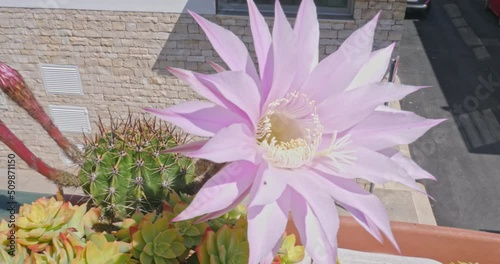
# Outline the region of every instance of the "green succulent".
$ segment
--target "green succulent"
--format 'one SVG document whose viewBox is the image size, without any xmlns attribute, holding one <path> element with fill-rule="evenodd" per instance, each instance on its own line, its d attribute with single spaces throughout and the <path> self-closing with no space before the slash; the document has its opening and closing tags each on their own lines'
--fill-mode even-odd
<svg viewBox="0 0 500 264">
<path fill-rule="evenodd" d="M 76 257 L 77 253 L 85 248 L 85 244 L 76 234 L 69 232 L 65 233 L 60 233 L 58 237 L 54 237 L 51 244 L 45 248 L 45 250 L 40 253 L 32 252 L 31 259 L 32 263 L 41 264 L 71 264 Z"/>
<path fill-rule="evenodd" d="M 282 244 L 279 250 L 278 251 L 278 256 L 282 264 L 289 264 L 300 263 L 304 258 L 304 247 L 302 246 L 297 246 L 295 245 L 296 241 L 296 237 L 293 234 L 288 236 L 283 239 Z"/>
<path fill-rule="evenodd" d="M 156 211 L 146 214 L 145 215 L 139 212 L 134 213 L 130 218 L 123 219 L 121 222 L 114 223 L 112 224 L 120 229 L 112 233 L 119 241 L 127 242 L 131 242 L 131 238 L 132 234 L 136 232 L 137 230 L 141 229 L 145 222 L 154 222 L 157 217 Z"/>
<path fill-rule="evenodd" d="M 132 234 L 133 257 L 139 260 L 141 264 L 175 264 L 179 263 L 179 258 L 187 252 L 187 250 L 184 244 L 184 239 L 179 234 L 179 230 L 171 226 L 169 219 L 165 217 L 161 217 L 154 222 L 144 221 L 142 227 Z"/>
<path fill-rule="evenodd" d="M 85 227 L 92 227 L 94 223 L 98 220 L 100 213 L 99 209 L 93 208 L 87 212 L 87 203 L 80 206 L 73 206 L 68 202 L 63 202 L 57 201 L 53 198 L 48 199 L 43 197 L 39 199 L 31 204 L 25 204 L 20 207 L 18 216 L 16 220 L 16 225 L 17 229 L 16 236 L 20 244 L 27 247 L 32 250 L 37 251 L 42 251 L 49 245 L 53 238 L 59 236 L 60 233 L 70 230 L 76 234 L 81 238 L 84 234 Z"/>
<path fill-rule="evenodd" d="M 8 251 L 3 248 L 0 248 L 0 263 L 17 264 L 26 264 L 31 263 L 29 257 L 28 253 L 26 248 L 19 244 L 16 244 L 14 253 L 11 255 Z"/>
<path fill-rule="evenodd" d="M 128 243 L 116 241 L 109 241 L 105 235 L 101 233 L 94 233 L 89 239 L 86 243 L 84 249 L 77 252 L 77 257 L 70 263 L 75 264 L 122 264 L 131 263 L 131 255 L 127 253 L 129 253 L 131 249 L 131 245 Z"/>
<path fill-rule="evenodd" d="M 246 207 L 240 205 L 229 212 L 217 218 L 212 219 L 207 221 L 207 223 L 212 230 L 216 231 L 225 226 L 245 228 L 245 230 L 247 225 L 246 214 Z"/>
<path fill-rule="evenodd" d="M 227 226 L 223 226 L 216 232 L 211 230 L 207 230 L 202 242 L 196 249 L 197 258 L 200 264 L 233 264 L 248 263 L 249 255 L 249 247 L 246 234 L 246 229 L 235 227 L 231 228 Z"/>
<path fill-rule="evenodd" d="M 195 168 L 194 164 L 190 158 L 180 156 L 176 154 L 159 154 L 164 150 L 184 143 L 186 138 L 175 132 L 173 128 L 156 119 L 136 118 L 130 115 L 128 119 L 112 122 L 111 129 L 105 128 L 103 124 L 99 124 L 100 134 L 92 138 L 85 138 L 83 160 L 79 176 L 82 188 L 86 194 L 90 195 L 94 203 L 104 210 L 104 215 L 112 219 L 123 219 L 128 217 L 136 211 L 149 212 L 160 208 L 163 200 L 171 190 L 182 191 L 194 180 Z"/>
<path fill-rule="evenodd" d="M 195 220 L 184 220 L 186 221 L 174 222 L 171 224 L 179 231 L 179 235 L 184 238 L 184 245 L 188 248 L 192 248 L 200 244 L 204 233 L 208 226 L 205 222 L 195 223 Z M 174 207 L 172 212 L 164 212 L 165 215 L 170 221 L 187 207 L 187 205 L 183 203 L 179 203 Z"/>
<path fill-rule="evenodd" d="M 179 233 L 184 239 L 184 245 L 188 248 L 193 248 L 201 243 L 202 238 L 205 231 L 209 226 L 205 222 L 195 223 L 196 221 L 193 219 L 183 221 L 171 223 L 174 227 L 178 229 Z M 192 199 L 186 196 L 184 198 L 179 195 L 173 192 L 169 197 L 169 205 L 165 204 L 163 214 L 170 221 L 178 215 L 188 207 L 188 204 L 184 201 L 190 202 Z M 174 205 L 171 208 L 170 205 Z"/>
<path fill-rule="evenodd" d="M 9 238 L 12 234 L 9 232 L 14 229 L 10 228 L 8 223 L 5 219 L 1 219 L 0 222 L 0 248 L 5 249 L 5 248 L 10 242 Z"/>
</svg>

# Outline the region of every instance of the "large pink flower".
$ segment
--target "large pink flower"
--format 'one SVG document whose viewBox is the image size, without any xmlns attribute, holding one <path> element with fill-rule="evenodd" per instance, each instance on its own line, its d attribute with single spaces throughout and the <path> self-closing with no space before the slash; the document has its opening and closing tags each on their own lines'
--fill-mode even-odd
<svg viewBox="0 0 500 264">
<path fill-rule="evenodd" d="M 203 186 L 190 206 L 175 219 L 183 220 L 203 215 L 202 220 L 217 217 L 229 211 L 248 196 L 248 234 L 250 246 L 250 263 L 265 262 L 279 247 L 290 212 L 299 231 L 301 239 L 308 252 L 317 263 L 335 263 L 339 220 L 335 204 L 345 208 L 369 232 L 381 242 L 383 233 L 397 246 L 389 226 L 389 221 L 382 203 L 356 183 L 355 178 L 363 178 L 378 184 L 394 181 L 416 188 L 415 179 L 434 178 L 391 147 L 412 142 L 442 120 L 429 120 L 408 112 L 383 107 L 384 102 L 398 100 L 423 87 L 417 87 L 381 82 L 387 68 L 394 45 L 372 52 L 373 38 L 378 16 L 353 33 L 337 51 L 318 63 L 319 28 L 314 0 L 303 0 L 293 29 L 289 24 L 278 1 L 276 1 L 274 26 L 271 34 L 265 21 L 252 0 L 248 0 L 250 22 L 259 66 L 257 70 L 244 44 L 232 33 L 192 13 L 218 53 L 230 69 L 226 71 L 220 65 L 212 64 L 219 73 L 206 75 L 169 67 L 171 72 L 211 102 L 186 102 L 163 110 L 145 109 L 192 134 L 211 138 L 171 149 L 191 157 L 207 159 L 219 163 L 230 163 Z"/>
</svg>

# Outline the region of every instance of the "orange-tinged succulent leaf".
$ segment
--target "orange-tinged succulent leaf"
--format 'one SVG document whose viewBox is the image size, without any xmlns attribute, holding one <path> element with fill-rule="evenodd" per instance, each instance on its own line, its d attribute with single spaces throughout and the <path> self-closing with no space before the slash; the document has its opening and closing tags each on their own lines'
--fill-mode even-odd
<svg viewBox="0 0 500 264">
<path fill-rule="evenodd" d="M 102 263 L 117 264 L 128 263 L 131 257 L 129 253 L 131 247 L 124 247 L 124 244 L 115 241 L 111 242 L 108 242 L 104 234 L 100 233 L 95 233 L 87 242 L 83 251 L 78 251 L 77 257 L 72 264 L 85 264 Z"/>
<path fill-rule="evenodd" d="M 73 206 L 68 202 L 62 203 L 53 198 L 41 198 L 30 204 L 25 204 L 20 208 L 18 217 L 16 221 L 17 231 L 17 236 L 19 243 L 25 246 L 30 246 L 31 249 L 39 251 L 44 249 L 50 243 L 54 237 L 58 237 L 61 232 L 71 232 L 76 234 L 79 238 L 83 237 L 86 228 L 92 227 L 98 219 L 98 214 L 99 210 L 90 210 L 86 213 L 87 203 L 80 206 Z"/>
</svg>

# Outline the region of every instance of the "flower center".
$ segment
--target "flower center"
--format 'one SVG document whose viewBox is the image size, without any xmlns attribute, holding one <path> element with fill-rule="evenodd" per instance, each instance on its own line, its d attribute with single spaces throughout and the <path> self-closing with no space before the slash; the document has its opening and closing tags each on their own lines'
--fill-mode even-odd
<svg viewBox="0 0 500 264">
<path fill-rule="evenodd" d="M 258 123 L 257 134 L 258 143 L 265 151 L 265 156 L 266 160 L 275 166 L 285 168 L 297 168 L 305 164 L 313 159 L 321 139 L 323 128 L 316 113 L 315 102 L 311 100 L 304 94 L 295 92 L 288 94 L 283 98 L 276 100 L 269 104 L 268 110 Z"/>
</svg>

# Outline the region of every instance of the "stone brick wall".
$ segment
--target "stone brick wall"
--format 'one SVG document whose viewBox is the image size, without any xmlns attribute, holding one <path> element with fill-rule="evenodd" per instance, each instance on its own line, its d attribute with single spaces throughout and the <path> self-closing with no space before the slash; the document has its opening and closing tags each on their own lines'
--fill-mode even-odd
<svg viewBox="0 0 500 264">
<path fill-rule="evenodd" d="M 185 14 L 99 11 L 49 9 L 0 8 L 0 60 L 19 70 L 26 79 L 28 85 L 48 112 L 48 105 L 87 106 L 92 123 L 97 120 L 98 114 L 108 119 L 108 110 L 115 115 L 126 114 L 129 110 L 138 112 L 143 107 L 163 107 L 197 97 L 191 90 L 164 70 L 166 65 L 204 72 L 212 71 L 205 61 L 222 62 L 191 17 Z M 324 57 L 333 52 L 357 28 L 375 15 L 378 10 L 383 10 L 373 46 L 380 48 L 401 39 L 406 0 L 389 0 L 367 1 L 356 1 L 352 20 L 321 20 L 320 56 Z M 38 155 L 53 166 L 64 167 L 57 146 L 46 134 L 38 124 L 16 105 L 7 99 L 8 108 L 0 111 L 0 118 Z M 84 92 L 84 96 L 47 94 L 44 88 L 39 64 L 66 64 L 79 66 Z M 229 29 L 241 37 L 252 51 L 251 36 L 247 16 L 209 15 L 209 19 Z M 11 151 L 0 143 L 0 157 L 4 159 Z M 77 141 L 82 139 L 81 135 L 68 133 L 68 137 Z M 0 167 L 5 167 L 5 161 L 1 159 Z"/>
</svg>

